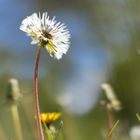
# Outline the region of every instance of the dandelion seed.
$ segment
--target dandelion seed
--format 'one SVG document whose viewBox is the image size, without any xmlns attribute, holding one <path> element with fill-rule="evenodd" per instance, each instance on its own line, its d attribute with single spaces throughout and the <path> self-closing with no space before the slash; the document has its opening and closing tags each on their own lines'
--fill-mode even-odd
<svg viewBox="0 0 140 140">
<path fill-rule="evenodd" d="M 51 57 L 53 57 L 57 59 L 61 59 L 64 53 L 65 54 L 66 54 L 69 48 L 70 42 L 70 34 L 65 25 L 59 22 L 57 23 L 54 16 L 51 20 L 50 18 L 47 13 L 48 12 L 44 12 L 42 15 L 42 17 L 40 14 L 34 13 L 30 16 L 29 16 L 23 20 L 21 24 L 20 29 L 21 30 L 27 33 L 28 36 L 31 36 L 32 40 L 31 44 L 36 44 L 40 47 L 46 48 Z"/>
</svg>

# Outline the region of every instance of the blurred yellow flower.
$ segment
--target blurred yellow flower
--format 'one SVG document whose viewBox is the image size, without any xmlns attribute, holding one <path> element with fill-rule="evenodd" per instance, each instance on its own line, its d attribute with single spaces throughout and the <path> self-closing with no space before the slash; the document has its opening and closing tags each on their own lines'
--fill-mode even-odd
<svg viewBox="0 0 140 140">
<path fill-rule="evenodd" d="M 63 115 L 61 113 L 57 112 L 53 112 L 51 113 L 41 113 L 40 116 L 41 121 L 48 124 L 49 123 L 53 122 L 59 119 L 61 119 L 59 118 Z"/>
</svg>

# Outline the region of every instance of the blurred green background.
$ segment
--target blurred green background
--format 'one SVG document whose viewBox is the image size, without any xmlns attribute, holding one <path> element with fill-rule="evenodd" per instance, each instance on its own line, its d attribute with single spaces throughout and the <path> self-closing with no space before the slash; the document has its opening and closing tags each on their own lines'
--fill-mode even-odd
<svg viewBox="0 0 140 140">
<path fill-rule="evenodd" d="M 140 44 L 140 0 L 54 0 L 0 0 L 0 140 L 16 140 L 15 133 L 10 110 L 10 103 L 6 100 L 7 84 L 9 78 L 18 78 L 22 94 L 22 97 L 18 104 L 19 112 L 24 139 L 28 140 L 37 139 L 34 116 L 33 75 L 34 60 L 37 49 L 36 45 L 31 47 L 30 42 L 32 40 L 19 30 L 20 23 L 26 16 L 30 15 L 34 12 L 43 12 L 47 11 L 51 17 L 56 16 L 56 20 L 65 23 L 71 34 L 71 45 L 67 55 L 64 56 L 62 60 L 58 61 L 51 58 L 45 50 L 43 51 L 40 62 L 39 71 L 39 92 L 41 112 L 49 112 L 60 111 L 63 115 L 64 126 L 63 127 L 65 140 L 102 140 L 107 127 L 107 114 L 105 109 L 99 104 L 100 100 L 104 99 L 103 95 L 104 93 L 101 88 L 101 84 L 108 81 L 113 87 L 119 99 L 122 103 L 122 110 L 119 112 L 114 114 L 115 120 L 120 119 L 119 130 L 124 133 L 119 133 L 120 140 L 129 139 L 129 130 L 131 126 L 138 124 L 135 113 L 140 113 Z"/>
</svg>

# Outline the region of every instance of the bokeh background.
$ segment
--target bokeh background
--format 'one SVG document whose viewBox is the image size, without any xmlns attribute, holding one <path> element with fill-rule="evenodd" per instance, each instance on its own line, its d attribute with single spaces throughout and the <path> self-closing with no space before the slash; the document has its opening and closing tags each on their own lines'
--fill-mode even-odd
<svg viewBox="0 0 140 140">
<path fill-rule="evenodd" d="M 67 54 L 59 61 L 55 60 L 49 56 L 46 50 L 43 51 L 40 62 L 39 71 L 39 91 L 41 112 L 51 112 L 58 111 L 62 112 L 64 124 L 63 128 L 65 140 L 101 140 L 107 127 L 107 114 L 105 109 L 100 104 L 100 100 L 104 99 L 104 93 L 101 88 L 102 83 L 109 82 L 113 87 L 119 99 L 122 103 L 122 110 L 114 115 L 116 120 L 119 119 L 121 121 L 118 127 L 124 133 L 120 133 L 120 140 L 129 139 L 129 129 L 134 125 L 139 125 L 135 114 L 140 112 L 140 39 L 140 0 L 54 0 L 0 0 L 0 137 L 4 140 L 16 140 L 15 136 L 15 132 L 13 128 L 12 117 L 10 113 L 10 106 L 6 98 L 7 84 L 9 78 L 18 78 L 21 90 L 23 96 L 18 105 L 23 132 L 25 140 L 37 139 L 34 116 L 33 75 L 34 60 L 37 49 L 36 45 L 31 47 L 30 43 L 31 39 L 18 29 L 22 20 L 27 16 L 35 12 L 42 12 L 47 11 L 51 17 L 56 16 L 56 20 L 65 23 L 71 34 L 71 45 Z"/>
</svg>

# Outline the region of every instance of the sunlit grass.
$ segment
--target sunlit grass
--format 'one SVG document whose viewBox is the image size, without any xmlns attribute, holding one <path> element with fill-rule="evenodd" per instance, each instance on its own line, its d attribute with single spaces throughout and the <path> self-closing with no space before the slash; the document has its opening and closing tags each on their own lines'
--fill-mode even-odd
<svg viewBox="0 0 140 140">
<path fill-rule="evenodd" d="M 86 138 L 86 133 L 90 132 L 91 133 L 90 127 L 92 128 L 93 126 L 99 128 L 98 126 L 99 122 L 93 123 L 89 124 L 91 125 L 86 126 L 87 124 L 84 120 L 84 115 L 83 117 L 78 119 L 78 116 L 76 120 L 77 121 L 74 121 L 70 120 L 75 118 L 73 117 L 69 119 L 65 117 L 65 112 L 63 117 L 63 112 L 62 115 L 62 119 L 65 118 L 64 121 L 64 125 L 61 124 L 61 119 L 55 122 L 51 122 L 50 124 L 52 125 L 48 125 L 45 123 L 43 123 L 43 126 L 45 137 L 46 140 L 64 140 L 68 139 L 69 140 L 73 139 L 73 136 L 74 136 L 78 139 L 76 140 L 81 140 L 83 135 L 85 135 Z M 97 136 L 97 132 L 95 131 L 96 133 L 89 134 L 89 138 L 93 136 L 93 137 L 102 137 L 102 138 L 106 137 L 107 140 L 110 140 L 108 139 L 112 134 L 112 140 L 117 140 L 116 137 L 118 138 L 118 136 L 120 140 L 130 140 L 129 134 L 128 132 L 128 136 L 125 132 L 124 134 L 119 131 L 121 129 L 123 122 L 121 121 L 120 123 L 119 120 L 121 118 L 117 118 L 114 113 L 113 116 L 114 119 L 118 121 L 114 121 L 110 130 L 111 131 L 106 131 L 108 130 L 108 126 L 107 125 L 105 129 L 105 124 L 103 123 L 99 124 L 102 126 L 103 125 L 102 131 L 101 128 L 99 133 L 98 131 L 98 136 Z M 27 114 L 22 114 L 24 113 L 21 109 L 19 105 L 20 102 L 22 102 L 23 98 L 25 98 L 27 101 L 29 97 L 26 97 L 26 98 L 21 96 L 21 99 L 17 102 L 18 108 L 19 118 L 19 122 L 21 126 L 21 131 L 23 139 L 29 139 L 29 135 L 28 132 L 30 133 L 30 137 L 33 139 L 37 139 L 36 136 L 37 135 L 36 130 L 34 125 L 28 125 L 28 123 L 23 125 L 23 119 L 25 119 L 29 121 L 31 123 L 29 124 L 34 123 L 34 116 L 30 117 Z M 8 136 L 7 134 L 7 130 L 5 129 L 1 125 L 0 130 L 0 135 L 3 139 L 4 140 L 8 140 L 13 137 L 14 139 L 15 140 L 17 139 L 16 133 L 14 133 L 18 127 L 12 126 L 11 124 L 13 131 L 11 136 Z M 51 116 L 47 118 L 50 120 L 54 120 L 58 117 L 53 117 L 56 115 L 49 115 Z M 71 136 L 70 135 L 70 139 L 63 135 L 69 135 L 73 134 L 75 133 L 76 134 Z M 137 112 L 136 116 L 139 123 L 139 114 Z M 24 108 L 26 112 L 26 108 L 29 113 L 31 113 L 30 112 L 27 107 L 28 105 Z M 12 123 L 15 124 L 15 120 L 11 119 Z M 80 123 L 80 128 L 79 126 L 78 128 L 76 123 Z M 106 109 L 104 109 L 104 114 L 106 114 Z M 9 98 L 7 98 L 9 101 L 10 96 L 6 96 Z M 25 130 L 25 126 L 26 126 L 28 130 Z M 108 121 L 106 118 L 106 122 L 108 123 Z M 82 134 L 80 134 L 80 131 L 82 131 Z M 84 129 L 88 129 L 84 131 L 83 131 Z M 81 125 L 84 124 L 84 127 Z M 71 130 L 73 129 L 74 133 Z M 66 131 L 69 131 L 67 134 Z M 28 102 L 29 101 L 25 102 L 28 103 Z M 55 107 L 57 107 L 56 104 Z M 8 112 L 11 113 L 11 112 L 12 111 Z M 101 134 L 104 133 L 104 135 Z M 27 127 L 32 127 L 30 128 Z M 87 130 L 89 129 L 90 131 Z M 12 117 L 12 113 L 11 116 Z M 1 116 L 0 118 L 1 120 Z M 83 119 L 83 123 L 82 121 Z"/>
</svg>

